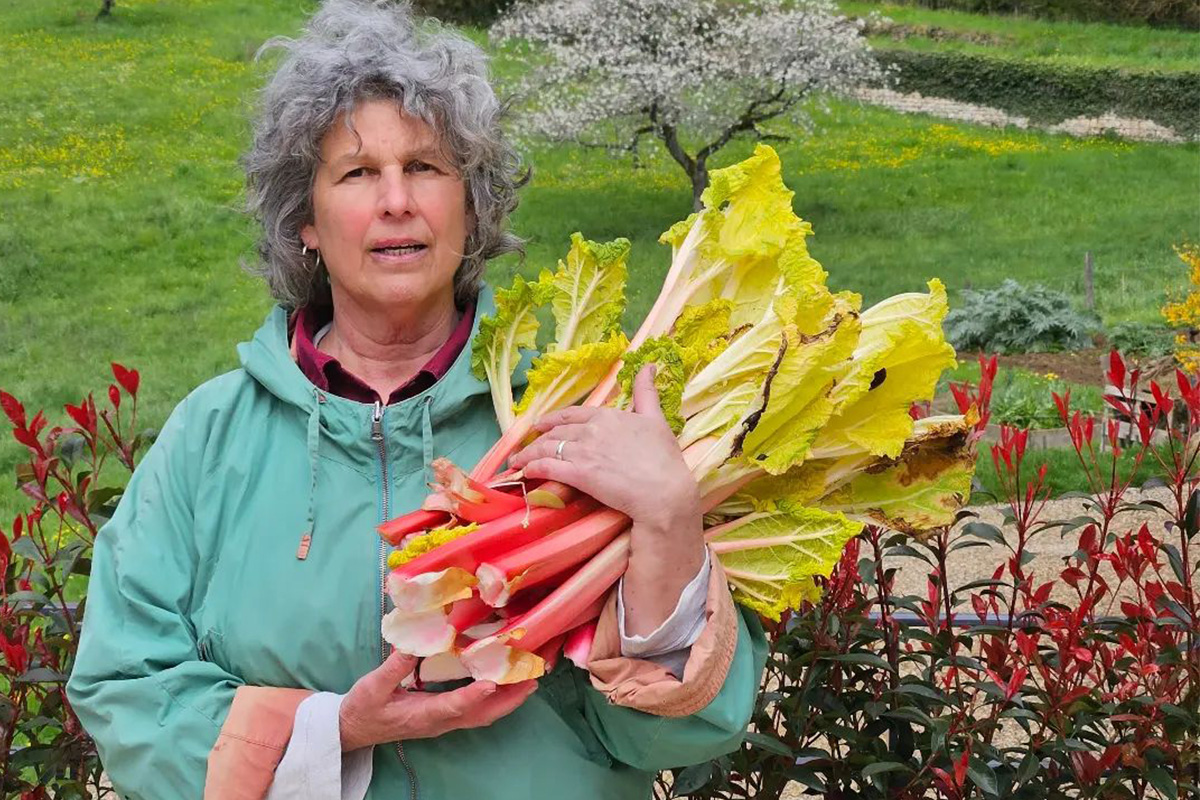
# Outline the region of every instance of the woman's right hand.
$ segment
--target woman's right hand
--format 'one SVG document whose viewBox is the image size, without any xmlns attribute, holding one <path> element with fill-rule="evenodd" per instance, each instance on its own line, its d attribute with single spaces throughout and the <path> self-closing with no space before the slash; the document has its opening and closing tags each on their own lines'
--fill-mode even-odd
<svg viewBox="0 0 1200 800">
<path fill-rule="evenodd" d="M 501 686 L 489 681 L 477 681 L 456 690 L 438 693 L 405 690 L 399 687 L 400 681 L 415 670 L 417 658 L 394 651 L 383 664 L 357 681 L 342 701 L 339 716 L 340 733 L 343 752 L 372 745 L 412 739 L 435 737 L 452 730 L 483 727 L 510 713 L 523 703 L 538 686 L 535 680 Z"/>
</svg>

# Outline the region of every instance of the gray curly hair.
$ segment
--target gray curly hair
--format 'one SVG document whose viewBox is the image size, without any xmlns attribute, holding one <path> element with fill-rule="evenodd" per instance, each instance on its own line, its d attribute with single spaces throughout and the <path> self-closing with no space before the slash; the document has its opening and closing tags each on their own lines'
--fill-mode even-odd
<svg viewBox="0 0 1200 800">
<path fill-rule="evenodd" d="M 417 25 L 408 2 L 377 0 L 325 0 L 299 38 L 276 37 L 258 51 L 285 50 L 285 57 L 261 93 L 251 147 L 242 159 L 247 181 L 247 210 L 261 225 L 257 264 L 250 269 L 265 279 L 273 296 L 287 308 L 299 308 L 311 302 L 329 302 L 329 287 L 314 253 L 303 254 L 299 231 L 313 220 L 312 189 L 323 137 L 338 118 L 366 100 L 391 99 L 407 114 L 430 124 L 465 181 L 469 209 L 474 212 L 475 228 L 468 232 L 463 260 L 454 276 L 455 299 L 461 308 L 477 296 L 487 260 L 509 252 L 522 252 L 522 240 L 506 229 L 506 220 L 517 204 L 517 189 L 528 180 L 516 152 L 499 129 L 504 110 L 487 79 L 486 55 L 470 41 L 430 20 Z"/>
</svg>

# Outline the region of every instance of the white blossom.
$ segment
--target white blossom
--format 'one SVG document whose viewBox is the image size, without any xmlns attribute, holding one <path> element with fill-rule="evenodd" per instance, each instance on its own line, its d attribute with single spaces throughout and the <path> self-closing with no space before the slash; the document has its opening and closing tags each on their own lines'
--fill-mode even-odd
<svg viewBox="0 0 1200 800">
<path fill-rule="evenodd" d="M 520 129 L 549 139 L 633 151 L 645 135 L 657 138 L 691 177 L 696 199 L 707 183 L 707 160 L 734 137 L 780 138 L 762 126 L 772 120 L 785 119 L 806 128 L 812 125 L 805 100 L 811 96 L 844 95 L 885 77 L 862 33 L 862 23 L 839 15 L 834 0 L 520 0 L 491 29 L 492 42 L 505 45 L 524 68 L 516 92 L 523 108 Z"/>
</svg>

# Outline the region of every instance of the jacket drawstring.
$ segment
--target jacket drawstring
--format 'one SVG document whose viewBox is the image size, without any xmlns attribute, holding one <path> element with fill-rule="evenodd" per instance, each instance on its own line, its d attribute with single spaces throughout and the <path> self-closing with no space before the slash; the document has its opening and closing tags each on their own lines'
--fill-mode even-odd
<svg viewBox="0 0 1200 800">
<path fill-rule="evenodd" d="M 423 461 L 425 481 L 427 485 L 432 483 L 434 479 L 432 470 L 433 452 L 433 435 L 430 410 L 433 400 L 432 396 L 426 396 L 422 405 L 422 429 Z"/>
<path fill-rule="evenodd" d="M 305 526 L 297 553 L 297 559 L 302 560 L 307 558 L 311 543 L 315 520 L 315 504 L 318 469 L 320 430 L 320 410 L 325 401 L 324 396 L 319 389 L 314 389 L 315 400 L 310 411 L 307 428 L 307 453 L 310 470 L 310 483 Z"/>
</svg>

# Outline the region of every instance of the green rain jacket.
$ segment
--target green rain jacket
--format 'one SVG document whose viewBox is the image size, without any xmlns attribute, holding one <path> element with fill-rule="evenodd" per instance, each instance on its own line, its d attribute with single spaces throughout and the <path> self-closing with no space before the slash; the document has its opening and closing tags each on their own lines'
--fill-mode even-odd
<svg viewBox="0 0 1200 800">
<path fill-rule="evenodd" d="M 447 375 L 422 394 L 385 408 L 377 421 L 373 407 L 321 392 L 304 377 L 289 353 L 285 311 L 277 306 L 251 341 L 238 346 L 242 367 L 205 383 L 177 406 L 138 468 L 113 518 L 98 534 L 79 655 L 68 685 L 68 697 L 94 740 L 115 789 L 128 800 L 201 798 L 207 761 L 239 686 L 291 687 L 342 693 L 383 660 L 380 626 L 384 551 L 374 529 L 380 521 L 415 508 L 426 494 L 427 471 L 435 454 L 471 466 L 499 436 L 487 385 L 470 374 L 470 348 L 464 349 Z M 711 704 L 690 717 L 662 718 L 612 704 L 590 685 L 587 674 L 563 661 L 524 705 L 489 727 L 404 742 L 405 767 L 396 747 L 376 746 L 368 800 L 489 798 L 493 800 L 612 800 L 648 798 L 656 771 L 704 761 L 738 747 L 750 716 L 765 660 L 765 640 L 753 616 L 739 617 L 738 645 L 726 682 Z M 490 289 L 481 293 L 476 321 L 494 308 Z M 311 550 L 306 560 L 296 558 L 299 539 L 312 530 Z"/>
</svg>

